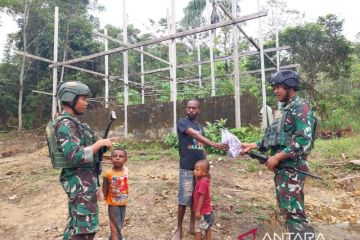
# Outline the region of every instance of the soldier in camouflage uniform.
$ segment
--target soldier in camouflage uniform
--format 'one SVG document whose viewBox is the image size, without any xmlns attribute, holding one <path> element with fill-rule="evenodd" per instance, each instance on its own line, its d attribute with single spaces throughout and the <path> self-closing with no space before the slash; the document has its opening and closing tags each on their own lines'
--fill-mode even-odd
<svg viewBox="0 0 360 240">
<path fill-rule="evenodd" d="M 99 159 L 98 152 L 103 147 L 111 147 L 113 139 L 102 139 L 98 140 L 86 124 L 80 123 L 75 117 L 84 113 L 87 107 L 87 97 L 90 96 L 90 90 L 87 85 L 77 82 L 65 82 L 59 86 L 57 95 L 63 106 L 63 113 L 57 118 L 60 118 L 55 127 L 55 136 L 62 151 L 65 157 L 60 177 L 60 181 L 68 197 L 68 206 L 69 214 L 67 226 L 64 232 L 63 240 L 86 239 L 94 239 L 96 232 L 99 228 L 97 197 L 98 190 L 97 179 L 97 174 L 95 170 L 95 164 Z"/>
<path fill-rule="evenodd" d="M 300 86 L 298 73 L 288 70 L 281 70 L 274 74 L 269 81 L 272 86 L 277 99 L 283 105 L 275 116 L 274 122 L 267 128 L 263 139 L 254 143 L 248 144 L 246 143 L 242 144 L 243 153 L 247 153 L 254 148 L 258 148 L 262 151 L 271 150 L 271 157 L 267 160 L 266 165 L 270 170 L 275 172 L 275 182 L 277 202 L 281 212 L 283 214 L 289 233 L 291 239 L 297 238 L 303 240 L 315 233 L 313 229 L 307 222 L 304 206 L 304 190 L 305 175 L 285 168 L 290 166 L 308 173 L 309 169 L 307 159 L 313 144 L 314 131 L 314 117 L 309 105 L 305 100 L 298 97 L 297 92 Z"/>
</svg>

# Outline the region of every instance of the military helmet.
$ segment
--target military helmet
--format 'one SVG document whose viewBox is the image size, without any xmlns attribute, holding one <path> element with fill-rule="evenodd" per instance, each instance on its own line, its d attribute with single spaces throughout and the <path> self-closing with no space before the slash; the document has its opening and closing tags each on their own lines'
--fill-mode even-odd
<svg viewBox="0 0 360 240">
<path fill-rule="evenodd" d="M 296 92 L 300 87 L 300 78 L 297 72 L 290 70 L 281 70 L 273 74 L 269 80 L 269 83 L 273 86 L 284 85 L 290 88 L 294 88 Z"/>
<path fill-rule="evenodd" d="M 65 82 L 61 83 L 58 87 L 57 94 L 58 99 L 62 102 L 69 102 L 73 101 L 76 97 L 77 96 L 85 96 L 89 97 L 91 94 L 90 90 L 88 86 L 80 82 L 76 81 L 67 81 L 69 82 Z"/>
</svg>

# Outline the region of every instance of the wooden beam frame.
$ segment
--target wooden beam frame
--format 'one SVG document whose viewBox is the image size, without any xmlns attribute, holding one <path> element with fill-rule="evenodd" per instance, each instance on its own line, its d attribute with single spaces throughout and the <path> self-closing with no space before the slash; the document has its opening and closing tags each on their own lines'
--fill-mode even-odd
<svg viewBox="0 0 360 240">
<path fill-rule="evenodd" d="M 55 63 L 48 66 L 51 68 L 67 65 L 91 59 L 124 51 L 136 48 L 143 46 L 149 45 L 169 40 L 183 37 L 189 35 L 207 31 L 218 28 L 254 19 L 268 15 L 266 11 L 260 11 L 260 12 L 236 18 L 230 21 L 226 21 L 201 27 L 180 32 L 166 36 L 134 44 L 131 44 L 126 47 L 122 47 L 116 48 L 98 53 L 89 55 L 74 59 L 66 61 Z"/>
</svg>

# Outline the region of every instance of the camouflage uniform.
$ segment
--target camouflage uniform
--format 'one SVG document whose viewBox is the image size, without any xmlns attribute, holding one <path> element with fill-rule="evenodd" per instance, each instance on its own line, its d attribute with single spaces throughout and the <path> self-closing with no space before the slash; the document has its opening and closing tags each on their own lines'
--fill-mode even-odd
<svg viewBox="0 0 360 240">
<path fill-rule="evenodd" d="M 289 166 L 302 170 L 306 172 L 309 170 L 308 166 L 307 157 L 312 147 L 313 137 L 314 116 L 307 102 L 296 95 L 294 95 L 286 106 L 282 106 L 281 110 L 276 115 L 274 121 L 270 127 L 266 130 L 265 135 L 262 141 L 258 141 L 257 144 L 260 148 L 271 150 L 271 155 L 275 155 L 278 152 L 283 151 L 290 157 L 278 163 L 279 168 Z M 304 174 L 299 173 L 289 170 L 276 169 L 274 178 L 275 182 L 277 202 L 282 213 L 289 228 L 303 229 L 307 227 L 307 221 L 304 206 L 304 194 L 303 190 L 304 186 L 305 178 Z"/>
<path fill-rule="evenodd" d="M 81 124 L 77 125 L 74 121 L 67 119 L 63 119 L 58 123 L 57 130 L 57 138 L 67 161 L 69 168 L 63 168 L 60 177 L 60 181 L 69 199 L 68 204 L 69 216 L 67 226 L 64 233 L 64 239 L 92 239 L 95 233 L 99 228 L 97 197 L 97 175 L 95 169 L 95 163 L 98 159 L 98 155 L 93 153 L 91 146 L 97 140 L 86 124 Z M 72 117 L 70 113 L 65 112 L 63 115 Z"/>
</svg>

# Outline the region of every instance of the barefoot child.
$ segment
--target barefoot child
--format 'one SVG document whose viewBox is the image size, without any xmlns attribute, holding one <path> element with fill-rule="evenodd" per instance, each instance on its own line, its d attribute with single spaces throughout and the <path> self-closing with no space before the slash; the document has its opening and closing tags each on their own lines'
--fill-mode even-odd
<svg viewBox="0 0 360 240">
<path fill-rule="evenodd" d="M 110 225 L 111 234 L 108 240 L 122 240 L 123 238 L 121 232 L 125 217 L 126 206 L 128 201 L 128 169 L 124 165 L 127 160 L 127 152 L 123 149 L 119 148 L 115 148 L 111 154 L 111 161 L 114 166 L 110 169 L 106 170 L 103 175 L 103 191 L 104 197 L 108 206 L 109 221 Z"/>
<path fill-rule="evenodd" d="M 195 213 L 195 240 L 200 240 L 202 235 L 201 231 L 204 230 L 205 232 L 205 240 L 211 240 L 211 227 L 214 221 L 214 216 L 211 205 L 210 188 L 210 175 L 209 173 L 210 167 L 209 163 L 205 160 L 200 160 L 195 164 L 194 175 L 196 183 L 193 196 L 193 209 Z"/>
</svg>

